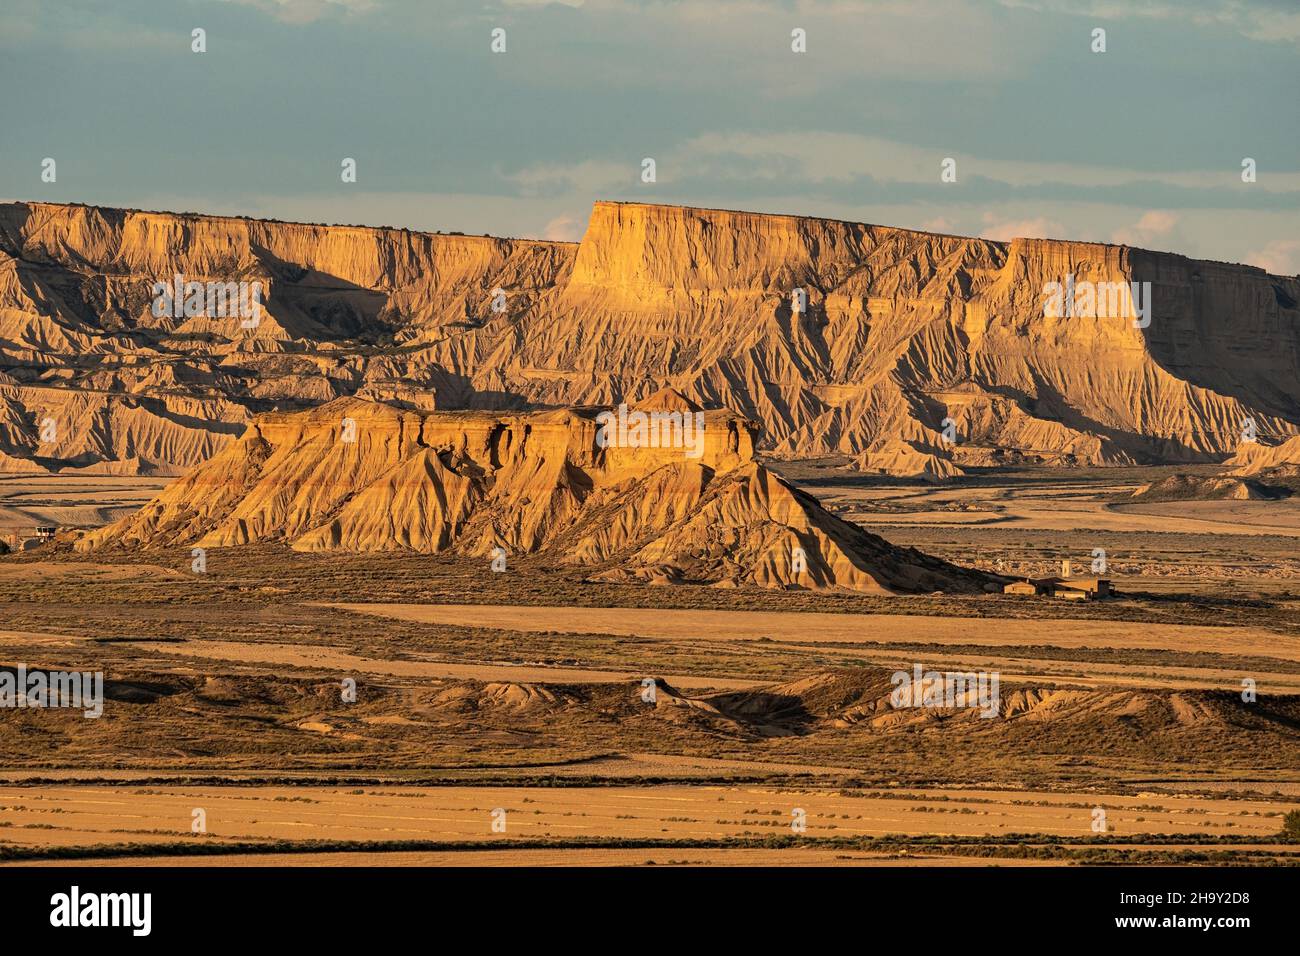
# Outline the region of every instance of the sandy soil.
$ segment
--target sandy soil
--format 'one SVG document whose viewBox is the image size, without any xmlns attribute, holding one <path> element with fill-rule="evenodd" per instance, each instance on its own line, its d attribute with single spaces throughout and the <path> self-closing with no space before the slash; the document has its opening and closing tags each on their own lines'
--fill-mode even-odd
<svg viewBox="0 0 1300 956">
<path fill-rule="evenodd" d="M 1166 624 L 1129 624 L 1113 621 L 1037 620 L 782 612 L 512 606 L 450 605 L 335 604 L 347 610 L 419 622 L 496 627 L 518 631 L 634 635 L 673 640 L 695 640 L 867 643 L 973 644 L 977 645 L 1038 644 L 1067 648 L 1102 647 L 1156 649 L 1175 648 L 1269 656 L 1300 662 L 1300 642 L 1261 628 L 1213 627 Z"/>
<path fill-rule="evenodd" d="M 763 866 L 853 866 L 892 867 L 940 866 L 973 867 L 1000 866 L 1059 866 L 1060 861 L 1020 859 L 994 856 L 978 858 L 930 854 L 914 849 L 902 855 L 874 853 L 845 849 L 812 847 L 783 849 L 682 848 L 669 850 L 612 848 L 547 848 L 474 851 L 233 854 L 199 859 L 170 856 L 156 856 L 80 861 L 78 865 L 117 867 L 255 866 L 262 867 L 348 866 L 445 867 L 690 866 L 756 867 Z M 4 864 L 11 866 L 44 866 L 67 865 L 56 861 L 23 861 Z"/>
<path fill-rule="evenodd" d="M 0 475 L 0 527 L 44 525 L 69 526 L 96 526 L 114 520 L 146 503 L 173 479 L 153 478 L 40 475 L 32 476 Z"/>
<path fill-rule="evenodd" d="M 142 640 L 132 643 L 135 650 L 153 654 L 347 674 L 360 674 L 407 679 L 436 678 L 465 678 L 489 681 L 591 683 L 640 680 L 646 676 L 656 676 L 683 690 L 741 689 L 760 685 L 763 681 L 667 673 L 643 674 L 630 671 L 487 662 L 466 663 L 436 660 L 398 660 L 361 656 L 327 645 L 207 640 L 179 643 Z M 1144 666 L 1038 658 L 1029 653 L 1012 657 L 1004 654 L 974 655 L 935 650 L 925 653 L 926 666 L 964 670 L 997 669 L 1005 681 L 1045 681 L 1080 687 L 1211 688 L 1239 687 L 1241 671 L 1228 668 Z M 46 652 L 81 644 L 85 637 L 0 630 L 0 641 L 12 650 L 25 645 Z M 1260 693 L 1300 693 L 1300 674 L 1251 672 Z M 871 661 L 882 666 L 910 669 L 917 658 L 915 652 L 872 649 Z M 861 658 L 863 651 L 848 642 L 822 648 L 824 654 L 843 658 L 846 663 Z M 797 639 L 762 644 L 754 653 L 779 654 L 786 645 L 799 643 Z M 519 630 L 559 631 L 564 628 L 536 626 Z M 581 609 L 611 614 L 621 609 Z M 671 642 L 689 641 L 689 637 L 663 638 Z M 687 615 L 734 612 L 679 612 Z M 407 620 L 430 620 L 395 614 Z M 499 620 L 491 626 L 509 627 Z M 556 611 L 564 609 L 519 609 Z"/>
<path fill-rule="evenodd" d="M 393 677 L 422 678 L 449 677 L 522 682 L 537 681 L 557 681 L 579 683 L 598 683 L 641 679 L 647 675 L 633 672 L 488 662 L 473 664 L 429 660 L 425 661 L 390 660 L 364 657 L 322 645 L 286 644 L 204 640 L 190 643 L 140 641 L 136 647 L 184 656 L 328 670 L 343 673 L 362 673 Z M 718 677 L 705 678 L 682 675 L 655 675 L 685 689 L 717 688 L 738 689 L 756 686 L 761 682 Z"/>
<path fill-rule="evenodd" d="M 1095 531 L 1131 570 L 1112 574 L 1129 593 L 1147 589 L 1180 595 L 1168 603 L 1146 602 L 1165 623 L 1026 617 L 943 618 L 941 603 L 881 606 L 887 613 L 836 614 L 833 599 L 804 611 L 581 607 L 565 605 L 566 592 L 546 591 L 545 606 L 464 604 L 464 600 L 527 600 L 511 590 L 488 595 L 443 574 L 436 590 L 420 557 L 394 568 L 422 583 L 404 590 L 290 588 L 269 579 L 258 556 L 202 579 L 152 563 L 112 564 L 113 555 L 86 560 L 0 561 L 0 590 L 28 610 L 0 631 L 4 656 L 31 663 L 88 658 L 115 672 L 206 674 L 231 687 L 228 675 L 364 674 L 399 687 L 448 677 L 553 684 L 640 680 L 637 664 L 654 660 L 656 675 L 688 692 L 753 687 L 755 674 L 794 676 L 844 664 L 998 669 L 1004 678 L 1078 686 L 1237 687 L 1246 664 L 1264 692 L 1300 693 L 1300 639 L 1282 626 L 1294 601 L 1300 510 L 1279 502 L 1204 502 L 1113 506 L 1124 481 L 1088 480 L 982 482 L 935 488 L 818 483 L 808 489 L 887 538 L 961 560 L 1046 561 L 1089 553 Z M 185 762 L 126 763 L 117 740 L 49 769 L 13 759 L 0 773 L 0 847 L 83 847 L 103 844 L 299 840 L 474 841 L 484 850 L 240 854 L 202 859 L 198 865 L 501 865 L 1019 865 L 1014 857 L 962 858 L 915 849 L 905 858 L 815 846 L 818 837 L 910 834 L 1090 836 L 1093 807 L 1103 805 L 1115 834 L 1246 835 L 1268 845 L 1300 794 L 1295 772 L 1282 760 L 1164 764 L 1142 745 L 1074 762 L 1075 749 L 1034 761 L 999 751 L 1013 775 L 965 773 L 938 787 L 939 778 L 879 771 L 862 785 L 879 788 L 899 779 L 933 789 L 840 791 L 831 787 L 881 764 L 880 746 L 837 737 L 838 750 L 766 744 L 718 746 L 718 756 L 655 754 L 656 737 L 606 747 L 604 725 L 583 726 L 584 737 L 532 749 L 535 727 L 483 725 L 468 744 L 472 719 L 441 736 L 493 770 L 461 774 L 447 752 L 384 772 L 365 759 L 325 758 L 349 736 L 312 732 L 325 718 L 311 712 L 273 739 L 269 724 L 237 724 L 231 740 L 290 742 L 244 753 L 202 720 L 258 718 L 252 699 L 234 707 L 209 702 L 156 737 L 185 734 Z M 0 479 L 0 517 L 91 523 L 149 497 L 166 479 Z M 807 811 L 809 846 L 789 849 L 492 848 L 491 813 L 505 808 L 508 840 L 664 839 L 786 835 L 795 806 Z M 1271 587 L 1277 615 L 1242 611 L 1230 627 L 1210 626 L 1215 600 L 1253 597 Z M 403 716 L 378 714 L 354 728 L 376 747 L 408 740 Z M 389 583 L 389 574 L 359 560 L 336 574 Z M 186 640 L 89 643 L 94 637 L 173 634 Z M 927 742 L 907 740 L 900 767 L 923 764 Z M 737 781 L 806 774 L 798 789 Z M 192 865 L 195 858 L 159 856 L 101 862 Z M 30 733 L 31 714 L 0 713 L 15 733 Z M 125 723 L 121 740 L 152 754 L 153 744 Z M 994 780 L 1007 786 L 1064 787 L 1069 790 L 987 790 L 972 785 Z M 193 808 L 207 811 L 208 835 L 189 833 Z M 321 771 L 293 760 L 319 746 Z M 581 788 L 518 786 L 568 778 Z M 1138 779 L 1142 794 L 1107 796 Z M 392 603 L 305 603 L 351 601 L 353 593 Z M 922 511 L 886 512 L 889 501 Z M 1074 613 L 1047 605 L 1033 614 Z M 647 787 L 641 779 L 681 782 Z M 439 779 L 456 786 L 418 786 Z"/>
<path fill-rule="evenodd" d="M 865 524 L 882 528 L 914 525 L 964 527 L 975 526 L 1077 532 L 1083 530 L 1106 531 L 1300 536 L 1300 500 L 1270 501 L 1196 501 L 1140 504 L 1113 503 L 1112 497 L 1131 493 L 1138 484 L 1093 482 L 1072 485 L 1066 480 L 1048 487 L 1027 486 L 1021 482 L 942 486 L 931 488 L 838 484 L 831 479 L 812 490 L 828 505 L 849 507 L 851 519 L 854 507 L 864 502 L 889 501 L 924 510 L 901 513 L 864 512 L 856 517 Z M 962 510 L 930 510 L 960 504 Z"/>
<path fill-rule="evenodd" d="M 39 561 L 20 564 L 0 564 L 0 580 L 27 581 L 38 579 L 47 582 L 70 580 L 85 582 L 168 581 L 177 581 L 186 579 L 181 572 L 155 565 L 143 564 L 128 565 L 120 564 L 100 564 L 77 562 Z"/>
<path fill-rule="evenodd" d="M 278 840 L 479 840 L 584 837 L 659 839 L 709 838 L 789 834 L 795 810 L 806 813 L 806 836 L 880 836 L 892 834 L 995 835 L 1029 833 L 1071 837 L 1089 837 L 1095 808 L 1104 807 L 1110 831 L 1117 835 L 1160 834 L 1253 835 L 1268 841 L 1280 828 L 1280 814 L 1293 805 L 1284 801 L 1214 799 L 1149 792 L 1136 796 L 946 789 L 940 793 L 916 791 L 852 791 L 754 786 L 577 787 L 573 788 L 481 787 L 158 787 L 51 785 L 40 788 L 0 787 L 0 834 L 12 846 L 83 846 L 140 842 Z M 207 834 L 190 833 L 195 808 L 205 811 Z M 505 810 L 505 833 L 492 831 L 494 810 Z"/>
<path fill-rule="evenodd" d="M 853 768 L 830 763 L 816 764 L 772 760 L 719 758 L 703 756 L 630 752 L 557 764 L 535 763 L 528 766 L 529 772 L 544 773 L 550 777 L 589 777 L 594 774 L 606 779 L 632 778 L 641 779 L 671 774 L 675 777 L 714 779 L 725 772 L 761 775 L 793 774 L 835 777 L 853 776 L 859 772 Z M 142 775 L 151 780 L 173 777 L 180 781 L 205 771 L 198 769 L 171 772 L 154 768 L 146 771 L 108 768 L 54 770 L 42 768 L 0 770 L 0 782 L 19 783 L 34 781 L 61 780 L 71 783 L 110 781 L 140 782 Z M 234 770 L 224 767 L 213 771 L 233 784 L 239 784 L 244 778 L 265 776 L 262 770 Z M 319 775 L 314 771 L 276 770 L 276 777 L 288 779 L 303 777 L 306 784 Z M 372 778 L 376 775 L 372 769 L 359 768 L 354 772 L 357 777 Z M 393 778 L 392 785 L 402 785 L 403 781 L 400 776 Z M 331 770 L 331 776 L 349 776 Z"/>
</svg>

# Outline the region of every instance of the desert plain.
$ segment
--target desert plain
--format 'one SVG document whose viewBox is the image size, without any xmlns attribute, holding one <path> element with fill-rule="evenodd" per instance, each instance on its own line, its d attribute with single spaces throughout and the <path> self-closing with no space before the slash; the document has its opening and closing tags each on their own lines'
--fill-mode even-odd
<svg viewBox="0 0 1300 956">
<path fill-rule="evenodd" d="M 1295 862 L 1296 848 L 1279 840 L 1284 815 L 1300 805 L 1300 508 L 1286 501 L 1213 501 L 1178 510 L 1122 501 L 1160 470 L 993 469 L 956 487 L 861 475 L 824 460 L 776 465 L 795 483 L 892 542 L 970 566 L 1035 575 L 1104 547 L 1118 599 L 1078 603 L 998 594 L 871 595 L 590 582 L 583 572 L 520 555 L 500 574 L 484 559 L 448 555 L 304 553 L 271 543 L 208 550 L 206 572 L 194 574 L 188 547 L 84 552 L 46 547 L 0 559 L 0 657 L 32 666 L 104 671 L 108 682 L 104 717 L 94 720 L 52 710 L 8 711 L 0 725 L 8 758 L 0 787 L 0 855 L 6 862 L 473 865 L 850 865 L 1114 862 Z M 953 713 L 902 725 L 874 719 L 860 704 L 888 691 L 888 673 L 919 661 L 929 669 L 1000 672 L 1003 694 L 1069 692 L 1017 721 L 982 722 Z M 0 478 L 0 507 L 55 524 L 125 514 L 167 483 L 151 478 L 71 479 L 57 476 Z M 1240 702 L 1244 677 L 1259 688 L 1254 710 Z M 343 701 L 341 681 L 356 681 L 356 702 Z M 1095 810 L 1105 809 L 1105 833 L 1094 830 Z"/>
<path fill-rule="evenodd" d="M 0 671 L 103 673 L 103 709 L 0 707 L 0 862 L 114 864 L 857 864 L 1296 863 L 1300 773 L 1300 277 L 1112 243 L 975 238 L 811 217 L 600 200 L 578 243 L 33 202 L 0 203 Z M 975 674 L 979 698 L 902 699 L 898 676 Z M 1043 298 L 1067 276 L 1105 294 L 1063 315 Z M 265 293 L 254 316 L 228 312 L 243 283 Z"/>
</svg>

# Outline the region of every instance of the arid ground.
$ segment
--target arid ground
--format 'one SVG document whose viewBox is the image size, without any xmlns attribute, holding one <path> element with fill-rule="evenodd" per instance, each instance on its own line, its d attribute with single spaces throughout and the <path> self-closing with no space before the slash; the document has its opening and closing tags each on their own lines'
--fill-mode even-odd
<svg viewBox="0 0 1300 956">
<path fill-rule="evenodd" d="M 105 672 L 104 716 L 49 709 L 1 710 L 0 858 L 10 862 L 211 863 L 728 864 L 1296 862 L 1300 848 L 1279 840 L 1284 814 L 1300 807 L 1300 505 L 1294 499 L 1123 504 L 1123 495 L 1171 469 L 981 470 L 950 486 L 863 476 L 830 459 L 772 465 L 836 513 L 899 545 L 1005 575 L 1050 573 L 1067 557 L 1084 573 L 1101 548 L 1119 598 L 1084 603 L 991 594 L 880 596 L 707 586 L 592 583 L 581 569 L 519 555 L 503 574 L 472 557 L 303 553 L 269 543 L 209 550 L 197 574 L 188 547 L 80 552 L 59 543 L 0 558 L 0 664 Z M 0 478 L 0 512 L 55 524 L 107 522 L 152 496 L 167 478 Z M 1014 720 L 944 710 L 903 719 L 880 708 L 894 670 L 996 671 Z M 1242 700 L 1247 678 L 1259 699 Z"/>
</svg>

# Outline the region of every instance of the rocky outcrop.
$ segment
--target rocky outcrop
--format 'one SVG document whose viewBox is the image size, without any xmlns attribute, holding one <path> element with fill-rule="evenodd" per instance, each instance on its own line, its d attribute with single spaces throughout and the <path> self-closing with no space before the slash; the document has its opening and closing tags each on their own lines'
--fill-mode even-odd
<svg viewBox="0 0 1300 956">
<path fill-rule="evenodd" d="M 1036 685 L 1014 682 L 978 685 L 977 675 L 925 670 L 918 683 L 914 674 L 877 668 L 847 668 L 814 674 L 782 684 L 697 698 L 714 713 L 764 736 L 814 732 L 851 726 L 864 732 L 958 731 L 967 736 L 1003 734 L 1020 730 L 1039 739 L 1064 731 L 1078 739 L 1110 739 L 1115 736 L 1146 740 L 1207 739 L 1226 729 L 1236 727 L 1278 734 L 1278 740 L 1295 738 L 1290 726 L 1300 708 L 1300 696 L 1274 696 L 1266 713 L 1241 702 L 1240 695 L 1222 691 L 1109 688 L 1090 689 Z M 970 678 L 956 693 L 949 682 L 962 677 Z"/>
<path fill-rule="evenodd" d="M 29 459 L 16 457 L 0 452 L 0 475 L 48 475 L 49 471 L 38 463 Z"/>
<path fill-rule="evenodd" d="M 1279 445 L 1271 446 L 1255 442 L 1242 444 L 1237 453 L 1225 463 L 1229 475 L 1281 478 L 1300 478 L 1300 435 Z"/>
<path fill-rule="evenodd" d="M 921 443 L 898 440 L 885 440 L 875 444 L 858 456 L 852 464 L 855 469 L 862 472 L 909 478 L 917 478 L 929 482 L 940 483 L 962 476 L 964 472 L 936 448 Z"/>
<path fill-rule="evenodd" d="M 670 409 L 678 400 L 666 393 L 648 408 L 626 410 L 628 431 L 608 430 L 619 420 L 596 408 L 510 413 L 476 411 L 420 412 L 346 398 L 304 412 L 262 414 L 243 436 L 136 512 L 81 539 L 79 548 L 192 546 L 219 547 L 280 540 L 299 550 L 448 552 L 489 557 L 531 552 L 559 564 L 589 566 L 600 580 L 686 582 L 886 593 L 941 590 L 974 591 L 988 583 L 988 577 L 889 543 L 831 514 L 754 459 L 754 424 L 731 412 Z M 636 414 L 657 411 L 656 431 L 635 432 Z"/>
<path fill-rule="evenodd" d="M 1133 491 L 1125 500 L 1136 502 L 1153 502 L 1195 500 L 1272 500 L 1287 497 L 1286 490 L 1272 487 L 1253 480 L 1226 476 L 1196 476 L 1175 474 L 1161 480 L 1143 485 Z"/>
<path fill-rule="evenodd" d="M 129 459 L 187 467 L 220 451 L 258 412 L 306 408 L 353 394 L 416 410 L 566 407 L 636 401 L 668 386 L 696 405 L 731 409 L 762 424 L 764 449 L 779 456 L 860 455 L 952 428 L 956 468 L 1011 461 L 1066 465 L 1213 461 L 1234 450 L 1246 417 L 1268 443 L 1300 434 L 1300 280 L 1256 269 L 1116 246 L 1026 239 L 1003 243 L 824 219 L 598 202 L 580 245 L 30 203 L 0 204 L 0 452 L 57 464 Z M 150 286 L 179 274 L 195 282 L 261 282 L 265 311 L 254 328 L 223 316 L 154 317 Z M 1114 290 L 1150 282 L 1149 323 L 1135 325 L 1131 314 L 1045 315 L 1046 289 L 1068 277 Z M 54 408 L 63 438 L 42 449 L 39 423 Z"/>
</svg>

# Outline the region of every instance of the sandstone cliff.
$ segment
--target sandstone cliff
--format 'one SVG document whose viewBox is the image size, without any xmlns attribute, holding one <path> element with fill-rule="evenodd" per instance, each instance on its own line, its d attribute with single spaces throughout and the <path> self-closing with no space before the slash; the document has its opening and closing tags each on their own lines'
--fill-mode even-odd
<svg viewBox="0 0 1300 956">
<path fill-rule="evenodd" d="M 596 408 L 534 412 L 420 412 L 346 398 L 304 412 L 262 414 L 239 439 L 135 513 L 90 534 L 77 543 L 85 551 L 101 547 L 232 546 L 258 541 L 286 541 L 297 550 L 456 552 L 487 557 L 537 553 L 556 563 L 589 566 L 601 580 L 679 582 L 850 590 L 874 593 L 980 589 L 987 577 L 890 544 L 834 516 L 753 459 L 754 424 L 729 411 L 701 412 L 689 443 L 630 446 L 600 436 L 605 422 Z M 654 409 L 683 414 L 661 398 Z"/>
<path fill-rule="evenodd" d="M 764 449 L 779 456 L 876 454 L 901 442 L 934 444 L 946 421 L 956 438 L 948 457 L 956 468 L 1021 459 L 1055 464 L 1208 461 L 1233 452 L 1246 416 L 1268 442 L 1300 434 L 1300 280 L 1255 269 L 1115 246 L 1042 240 L 986 241 L 823 219 L 598 202 L 580 245 L 26 203 L 0 204 L 0 452 L 53 467 L 138 458 L 152 468 L 189 467 L 222 449 L 260 411 L 303 408 L 352 394 L 421 409 L 515 409 L 634 401 L 670 385 L 699 405 L 730 408 L 762 424 Z M 259 282 L 266 288 L 264 313 L 254 329 L 223 316 L 154 317 L 150 287 L 177 274 L 198 282 Z M 1044 316 L 1044 289 L 1068 276 L 1091 283 L 1151 283 L 1150 323 L 1139 329 L 1129 317 Z M 40 422 L 48 416 L 58 424 L 56 440 L 40 441 Z"/>
<path fill-rule="evenodd" d="M 1300 435 L 1276 446 L 1270 446 L 1259 443 L 1243 443 L 1235 455 L 1225 463 L 1229 470 L 1229 474 L 1241 476 L 1253 476 L 1278 471 L 1284 471 L 1294 475 L 1300 475 Z"/>
</svg>

